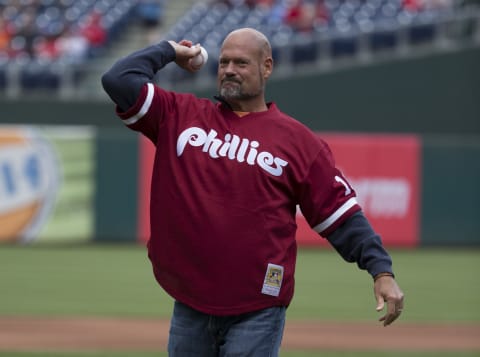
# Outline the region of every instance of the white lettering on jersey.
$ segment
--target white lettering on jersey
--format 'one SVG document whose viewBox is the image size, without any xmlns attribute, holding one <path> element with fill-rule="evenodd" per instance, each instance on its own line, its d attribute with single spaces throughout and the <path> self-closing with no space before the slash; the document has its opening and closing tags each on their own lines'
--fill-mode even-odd
<svg viewBox="0 0 480 357">
<path fill-rule="evenodd" d="M 274 176 L 280 176 L 283 172 L 283 167 L 287 166 L 288 162 L 278 157 L 274 157 L 271 153 L 264 151 L 259 152 L 258 149 L 261 144 L 257 141 L 251 141 L 246 138 L 241 138 L 235 135 L 229 133 L 225 134 L 224 140 L 217 138 L 217 132 L 212 128 L 208 133 L 203 129 L 196 127 L 192 127 L 183 131 L 179 136 L 177 140 L 177 156 L 180 157 L 183 153 L 187 144 L 193 147 L 202 147 L 202 151 L 207 154 L 212 158 L 216 159 L 221 157 L 225 157 L 231 160 L 235 160 L 240 163 L 245 162 L 250 165 L 257 165 L 264 170 Z"/>
</svg>

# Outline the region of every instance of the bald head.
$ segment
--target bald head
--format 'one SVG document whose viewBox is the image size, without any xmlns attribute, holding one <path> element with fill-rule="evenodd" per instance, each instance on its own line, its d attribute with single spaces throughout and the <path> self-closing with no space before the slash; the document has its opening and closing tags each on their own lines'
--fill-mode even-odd
<svg viewBox="0 0 480 357">
<path fill-rule="evenodd" d="M 242 28 L 233 31 L 229 33 L 222 44 L 222 48 L 232 42 L 236 44 L 246 45 L 251 46 L 258 51 L 260 58 L 266 58 L 272 56 L 272 51 L 270 43 L 266 36 L 262 33 L 252 28 Z"/>
<path fill-rule="evenodd" d="M 217 77 L 220 94 L 230 105 L 234 110 L 251 112 L 258 111 L 262 111 L 267 109 L 264 98 L 265 84 L 271 73 L 273 68 L 272 50 L 269 42 L 265 35 L 255 29 L 249 28 L 244 28 L 233 31 L 228 34 L 223 43 L 220 51 L 218 71 Z"/>
</svg>

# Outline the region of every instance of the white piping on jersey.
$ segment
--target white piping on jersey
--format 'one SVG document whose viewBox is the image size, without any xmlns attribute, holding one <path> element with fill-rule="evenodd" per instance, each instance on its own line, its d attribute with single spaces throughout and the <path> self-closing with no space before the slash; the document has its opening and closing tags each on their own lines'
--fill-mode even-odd
<svg viewBox="0 0 480 357">
<path fill-rule="evenodd" d="M 123 120 L 124 124 L 127 125 L 131 125 L 135 123 L 143 117 L 148 111 L 152 103 L 153 99 L 154 91 L 154 87 L 152 83 L 147 83 L 147 95 L 145 100 L 142 106 L 138 112 L 129 118 Z"/>
<path fill-rule="evenodd" d="M 313 228 L 316 232 L 320 233 L 324 231 L 340 218 L 342 215 L 355 205 L 357 204 L 357 199 L 353 197 L 348 200 L 338 209 L 330 216 L 325 220 Z"/>
<path fill-rule="evenodd" d="M 217 132 L 212 128 L 208 133 L 203 129 L 196 127 L 191 127 L 184 130 L 179 136 L 177 140 L 177 156 L 180 157 L 183 153 L 187 144 L 193 147 L 202 147 L 202 151 L 214 159 L 225 157 L 231 160 L 235 160 L 240 163 L 246 162 L 249 165 L 257 165 L 262 169 L 274 176 L 280 176 L 283 172 L 283 167 L 288 165 L 288 162 L 278 157 L 274 157 L 271 153 L 257 150 L 260 145 L 259 141 L 252 141 L 246 138 L 241 138 L 237 135 L 233 135 L 229 133 L 225 134 L 223 141 L 217 137 Z"/>
</svg>

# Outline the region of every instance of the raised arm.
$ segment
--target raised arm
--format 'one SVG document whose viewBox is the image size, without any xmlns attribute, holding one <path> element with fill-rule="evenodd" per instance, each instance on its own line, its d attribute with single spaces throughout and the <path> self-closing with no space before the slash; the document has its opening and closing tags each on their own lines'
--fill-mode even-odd
<svg viewBox="0 0 480 357">
<path fill-rule="evenodd" d="M 183 40 L 179 43 L 172 41 L 163 41 L 158 44 L 144 48 L 118 60 L 101 78 L 103 88 L 113 101 L 117 104 L 121 111 L 126 111 L 135 103 L 143 85 L 148 82 L 151 82 L 157 72 L 170 62 L 174 61 L 182 68 L 193 73 L 196 69 L 190 65 L 190 59 L 200 53 L 200 48 L 192 45 L 190 41 Z"/>
</svg>

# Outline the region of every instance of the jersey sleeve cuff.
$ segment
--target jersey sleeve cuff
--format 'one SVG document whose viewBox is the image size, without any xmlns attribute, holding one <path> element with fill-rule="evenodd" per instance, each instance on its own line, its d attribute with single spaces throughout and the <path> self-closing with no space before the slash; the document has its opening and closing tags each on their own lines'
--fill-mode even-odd
<svg viewBox="0 0 480 357">
<path fill-rule="evenodd" d="M 351 197 L 332 214 L 326 219 L 324 221 L 313 227 L 313 230 L 320 234 L 321 236 L 325 237 L 332 233 L 335 229 L 341 225 L 344 221 L 354 213 L 361 210 L 355 197 Z"/>
<path fill-rule="evenodd" d="M 153 100 L 154 92 L 154 85 L 151 83 L 146 83 L 143 87 L 137 100 L 135 104 L 125 112 L 121 112 L 119 107 L 117 106 L 116 110 L 116 114 L 121 118 L 124 124 L 128 126 L 134 124 L 145 116 L 150 108 Z"/>
</svg>

